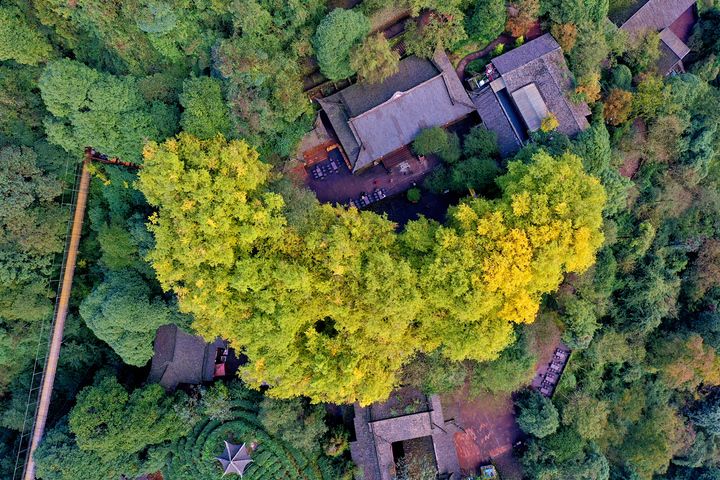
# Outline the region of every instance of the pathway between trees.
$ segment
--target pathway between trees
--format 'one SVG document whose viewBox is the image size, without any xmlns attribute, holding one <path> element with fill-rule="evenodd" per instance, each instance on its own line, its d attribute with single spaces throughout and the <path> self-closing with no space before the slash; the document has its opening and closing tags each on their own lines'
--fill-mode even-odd
<svg viewBox="0 0 720 480">
<path fill-rule="evenodd" d="M 508 34 L 504 33 L 489 44 L 484 48 L 468 55 L 461 59 L 456 69 L 456 73 L 461 80 L 464 80 L 465 76 L 465 69 L 468 63 L 479 58 L 481 58 L 493 51 L 497 45 L 501 43 L 506 45 L 514 40 Z"/>
<path fill-rule="evenodd" d="M 457 74 L 461 80 L 464 80 L 465 69 L 468 63 L 474 60 L 482 57 L 490 53 L 500 43 L 506 45 L 515 43 L 516 38 L 507 33 L 503 33 L 484 48 L 483 49 L 465 56 L 459 63 L 456 69 Z M 539 21 L 536 21 L 528 30 L 525 35 L 526 41 L 532 40 L 542 35 L 543 32 Z"/>
</svg>

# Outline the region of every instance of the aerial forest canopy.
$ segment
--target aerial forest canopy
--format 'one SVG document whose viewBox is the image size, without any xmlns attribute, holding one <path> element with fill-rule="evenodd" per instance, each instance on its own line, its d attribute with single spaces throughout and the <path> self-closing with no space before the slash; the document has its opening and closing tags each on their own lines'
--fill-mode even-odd
<svg viewBox="0 0 720 480">
<path fill-rule="evenodd" d="M 513 341 L 513 324 L 533 322 L 543 294 L 556 290 L 566 272 L 583 272 L 591 266 L 604 237 L 601 231 L 605 192 L 598 179 L 585 173 L 580 158 L 568 153 L 555 157 L 539 150 L 528 163 L 513 162 L 498 181 L 503 195 L 496 200 L 469 198 L 451 209 L 447 226 L 424 218 L 409 223 L 399 235 L 394 223 L 374 213 L 315 203 L 310 205 L 311 224 L 291 225 L 286 212 L 293 207 L 271 188 L 277 180 L 255 150 L 242 140 L 227 141 L 220 136 L 205 141 L 184 133 L 176 138 L 146 145 L 138 186 L 158 212 L 149 218 L 156 245 L 149 255 L 163 289 L 176 292 L 181 310 L 194 316 L 193 327 L 207 338 L 225 337 L 250 358 L 241 375 L 251 386 L 271 385 L 270 394 L 281 398 L 304 394 L 314 401 L 370 403 L 386 398 L 399 381 L 398 372 L 414 353 L 439 350 L 449 359 L 492 360 Z"/>
<path fill-rule="evenodd" d="M 362 476 L 364 450 L 349 446 L 360 405 L 372 404 L 370 415 L 415 418 L 436 394 L 453 424 L 458 461 L 473 479 L 491 457 L 500 477 L 534 480 L 720 480 L 720 0 L 0 0 L 0 479 L 13 477 L 18 441 L 27 440 L 50 326 L 77 178 L 85 147 L 138 165 L 138 169 L 94 162 L 46 431 L 35 456 L 37 480 L 220 479 L 224 441 L 246 445 L 252 459 L 245 480 L 348 480 Z M 402 118 L 401 128 L 430 115 L 391 146 L 392 127 L 341 133 L 377 115 Z M 437 478 L 440 447 L 425 476 L 411 472 L 407 458 L 396 458 L 396 480 Z M 205 372 L 169 379 L 168 354 L 182 366 Z M 481 106 L 494 95 L 513 106 L 499 117 Z M 538 118 L 524 118 L 520 105 L 525 87 Z M 376 157 L 359 166 L 354 144 Z M 529 54 L 514 74 L 501 67 Z M 447 121 L 438 116 L 445 99 L 453 105 Z M 462 456 L 470 452 L 475 463 L 466 469 Z M 507 115 L 518 106 L 518 125 Z"/>
</svg>

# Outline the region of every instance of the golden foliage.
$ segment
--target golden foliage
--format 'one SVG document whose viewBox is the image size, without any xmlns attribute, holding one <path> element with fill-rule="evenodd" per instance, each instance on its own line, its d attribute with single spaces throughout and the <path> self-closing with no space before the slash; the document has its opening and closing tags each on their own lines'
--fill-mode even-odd
<svg viewBox="0 0 720 480">
<path fill-rule="evenodd" d="M 416 351 L 428 352 L 440 347 L 449 359 L 492 360 L 513 341 L 513 324 L 533 322 L 542 295 L 559 287 L 564 272 L 588 269 L 603 239 L 600 227 L 605 194 L 597 179 L 584 173 L 580 159 L 569 154 L 557 159 L 539 152 L 530 164 L 512 163 L 500 183 L 504 193 L 499 200 L 468 199 L 451 210 L 448 226 L 424 219 L 409 223 L 402 235 L 395 234 L 395 224 L 373 213 L 313 203 L 311 226 L 301 234 L 285 219 L 283 197 L 269 190 L 270 169 L 245 142 L 217 138 L 204 142 L 185 134 L 161 144 L 149 144 L 139 182 L 150 203 L 158 207 L 150 226 L 157 244 L 149 256 L 163 288 L 177 293 L 182 311 L 194 314 L 194 328 L 207 338 L 225 337 L 250 358 L 240 375 L 252 386 L 270 385 L 269 394 L 277 397 L 308 396 L 314 401 L 371 403 L 385 398 L 397 384 L 400 369 Z"/>
<path fill-rule="evenodd" d="M 604 117 L 607 123 L 614 126 L 619 125 L 627 121 L 632 110 L 632 93 L 618 88 L 614 88 L 610 92 L 607 97 L 604 104 Z"/>
<path fill-rule="evenodd" d="M 551 33 L 566 54 L 570 52 L 573 49 L 577 39 L 577 28 L 575 24 L 571 23 L 564 23 L 562 24 L 553 24 L 551 27 Z"/>
<path fill-rule="evenodd" d="M 596 72 L 587 75 L 579 79 L 575 92 L 578 95 L 586 102 L 590 104 L 594 103 L 601 97 L 600 74 Z"/>
<path fill-rule="evenodd" d="M 551 112 L 542 120 L 540 130 L 547 133 L 553 131 L 559 127 L 559 122 L 556 116 Z"/>
<path fill-rule="evenodd" d="M 537 20 L 540 12 L 540 4 L 539 0 L 514 0 L 508 6 L 508 16 L 506 24 L 506 29 L 512 36 L 517 38 L 525 35 Z"/>
</svg>

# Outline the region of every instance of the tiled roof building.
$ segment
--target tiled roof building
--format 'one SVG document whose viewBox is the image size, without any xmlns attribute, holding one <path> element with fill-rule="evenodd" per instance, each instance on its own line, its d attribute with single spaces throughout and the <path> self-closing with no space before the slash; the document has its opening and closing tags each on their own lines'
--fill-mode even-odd
<svg viewBox="0 0 720 480">
<path fill-rule="evenodd" d="M 661 55 L 657 65 L 659 73 L 667 75 L 673 72 L 680 72 L 685 71 L 681 61 L 691 51 L 686 44 L 691 33 L 692 27 L 696 20 L 696 2 L 692 0 L 648 0 L 638 4 L 639 8 L 622 23 L 620 28 L 628 33 L 632 38 L 649 31 L 660 32 L 660 49 Z"/>
<path fill-rule="evenodd" d="M 444 126 L 458 121 L 474 111 L 474 107 L 444 52 L 439 51 L 431 61 L 412 56 L 400 61 L 398 72 L 379 84 L 357 83 L 328 97 L 319 100 L 352 167 L 354 173 L 376 164 L 384 158 L 411 143 L 422 129 L 438 126 Z"/>
<path fill-rule="evenodd" d="M 438 472 L 438 478 L 455 480 L 460 478 L 460 469 L 454 442 L 454 434 L 458 429 L 453 422 L 446 422 L 444 417 L 440 399 L 437 395 L 431 395 L 424 403 L 425 407 L 419 411 L 398 416 L 376 415 L 373 408 L 383 409 L 383 405 L 362 407 L 356 404 L 354 423 L 356 440 L 350 443 L 352 459 L 361 471 L 364 480 L 391 480 L 395 478 L 397 458 L 394 453 L 397 449 L 397 444 L 422 439 L 429 448 Z"/>
<path fill-rule="evenodd" d="M 187 384 L 196 385 L 211 381 L 215 378 L 216 353 L 218 349 L 225 349 L 225 342 L 219 339 L 211 343 L 206 342 L 202 337 L 185 333 L 173 324 L 160 326 L 157 332 L 154 344 L 154 355 L 152 359 L 148 382 L 153 383 L 158 383 L 167 390 L 174 390 L 179 384 Z"/>
<path fill-rule="evenodd" d="M 527 131 L 538 130 L 543 119 L 550 114 L 554 115 L 559 122 L 558 131 L 572 137 L 589 126 L 586 116 L 591 112 L 584 102 L 573 102 L 568 98 L 574 84 L 560 47 L 550 34 L 546 34 L 493 59 L 491 63 L 492 80 L 488 86 L 471 94 L 481 118 L 486 127 L 497 134 L 499 147 L 502 155 L 507 156 L 518 150 L 527 138 Z"/>
</svg>

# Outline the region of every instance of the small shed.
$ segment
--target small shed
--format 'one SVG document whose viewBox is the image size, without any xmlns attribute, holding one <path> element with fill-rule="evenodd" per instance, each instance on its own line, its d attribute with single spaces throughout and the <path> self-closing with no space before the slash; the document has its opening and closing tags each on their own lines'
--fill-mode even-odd
<svg viewBox="0 0 720 480">
<path fill-rule="evenodd" d="M 148 382 L 161 384 L 166 390 L 171 391 L 181 384 L 187 384 L 196 385 L 211 381 L 216 377 L 216 365 L 223 362 L 221 354 L 227 351 L 227 343 L 219 338 L 209 343 L 200 336 L 186 333 L 173 324 L 162 326 L 157 330 L 154 345 L 154 355 L 152 359 Z"/>
</svg>

